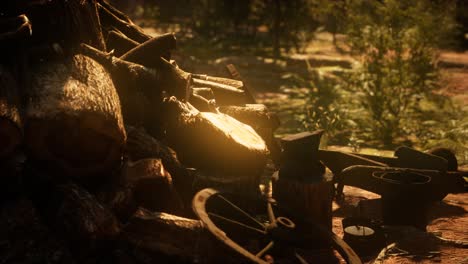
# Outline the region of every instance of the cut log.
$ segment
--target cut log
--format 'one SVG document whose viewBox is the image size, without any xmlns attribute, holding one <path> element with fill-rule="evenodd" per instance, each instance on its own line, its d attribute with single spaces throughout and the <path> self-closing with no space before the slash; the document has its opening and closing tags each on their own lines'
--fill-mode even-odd
<svg viewBox="0 0 468 264">
<path fill-rule="evenodd" d="M 241 106 L 222 106 L 218 108 L 221 112 L 231 116 L 242 122 L 251 126 L 255 129 L 262 128 L 269 128 L 274 131 L 280 125 L 278 117 L 270 112 L 268 110 L 266 106 L 262 104 L 248 104 Z"/>
<path fill-rule="evenodd" d="M 142 29 L 134 24 L 129 20 L 122 20 L 117 13 L 113 12 L 101 4 L 97 4 L 99 15 L 103 28 L 107 29 L 108 31 L 114 29 L 114 28 L 125 34 L 128 37 L 140 43 L 142 43 L 150 39 L 152 37 L 144 33 Z"/>
<path fill-rule="evenodd" d="M 120 233 L 120 227 L 118 222 L 112 212 L 97 201 L 97 199 L 85 190 L 77 185 L 72 184 L 58 186 L 57 198 L 59 198 L 59 206 L 53 216 L 53 226 L 67 236 L 69 239 L 77 241 L 89 241 L 113 239 Z"/>
<path fill-rule="evenodd" d="M 168 62 L 161 58 L 158 68 L 149 68 L 117 58 L 86 45 L 82 45 L 82 52 L 91 57 L 99 62 L 110 72 L 122 103 L 122 109 L 126 122 L 131 125 L 144 125 L 152 134 L 156 133 L 157 127 L 160 125 L 158 121 L 160 114 L 159 104 L 161 101 L 161 94 L 164 90 L 170 95 L 174 95 L 178 98 L 188 98 L 191 79 L 190 74 L 184 72 L 172 65 Z"/>
<path fill-rule="evenodd" d="M 117 17 L 122 20 L 128 23 L 133 23 L 131 19 L 125 14 L 121 11 L 116 8 L 108 2 L 104 0 L 98 0 L 99 4 L 106 8 L 109 12 Z"/>
<path fill-rule="evenodd" d="M 122 33 L 114 30 L 110 30 L 107 36 L 106 43 L 106 44 L 109 51 L 114 51 L 114 53 L 113 53 L 116 57 L 120 57 L 121 56 L 130 50 L 136 47 L 139 43 L 129 38 Z"/>
<path fill-rule="evenodd" d="M 167 131 L 168 140 L 177 152 L 184 164 L 198 168 L 208 170 L 217 170 L 221 172 L 235 174 L 239 172 L 256 171 L 264 167 L 268 151 L 264 141 L 250 126 L 246 125 L 227 115 L 220 113 L 199 112 L 192 106 L 181 102 L 172 97 L 165 104 L 166 121 L 168 122 Z"/>
<path fill-rule="evenodd" d="M 200 221 L 176 216 L 164 213 L 153 213 L 142 209 L 137 211 L 123 231 L 124 235 L 129 242 L 138 247 L 154 252 L 160 253 L 173 258 L 171 262 L 185 262 L 212 263 L 214 255 L 222 256 L 223 255 L 213 238 L 205 229 Z"/>
<path fill-rule="evenodd" d="M 150 136 L 144 129 L 127 126 L 127 137 L 128 135 L 125 154 L 133 161 L 150 158 L 156 158 L 161 159 L 164 166 L 172 176 L 174 186 L 183 199 L 185 205 L 189 205 L 193 196 L 192 186 L 194 181 L 193 177 L 180 162 L 175 152 L 170 148 L 161 142 Z"/>
<path fill-rule="evenodd" d="M 216 107 L 216 101 L 214 100 L 209 100 L 197 94 L 192 94 L 189 99 L 189 102 L 198 110 L 204 112 L 217 112 Z"/>
<path fill-rule="evenodd" d="M 132 49 L 120 57 L 122 59 L 131 62 L 143 65 L 147 67 L 153 68 L 158 66 L 159 57 L 163 57 L 165 59 L 169 61 L 171 53 L 170 52 L 176 48 L 176 39 L 174 34 L 168 33 L 152 38 Z"/>
<path fill-rule="evenodd" d="M 212 100 L 215 99 L 213 91 L 211 88 L 192 88 L 192 92 L 194 95 L 198 95 L 203 97 L 208 100 Z"/>
<path fill-rule="evenodd" d="M 128 183 L 133 186 L 133 195 L 138 205 L 143 207 L 152 211 L 164 212 L 176 214 L 180 214 L 182 212 L 183 206 L 181 199 L 172 184 L 172 177 L 165 169 L 160 159 L 145 159 L 135 162 L 127 162 L 125 168 L 125 177 Z"/>
<path fill-rule="evenodd" d="M 97 62 L 83 55 L 76 55 L 65 59 L 61 62 L 50 62 L 39 65 L 32 72 L 32 85 L 28 95 L 30 99 L 26 112 L 25 143 L 31 158 L 51 165 L 51 169 L 61 171 L 68 175 L 80 178 L 87 176 L 93 176 L 110 171 L 119 166 L 121 162 L 122 152 L 126 137 L 120 109 L 120 102 L 111 78 L 104 68 Z"/>
<path fill-rule="evenodd" d="M 238 80 L 220 77 L 215 77 L 203 74 L 194 74 L 193 77 L 197 79 L 204 80 L 221 84 L 226 85 L 228 85 L 238 89 L 243 89 L 244 84 L 243 83 L 242 81 Z"/>
<path fill-rule="evenodd" d="M 10 155 L 19 146 L 22 141 L 23 133 L 22 128 L 22 124 L 20 116 L 20 111 L 19 88 L 15 79 L 7 67 L 0 65 L 0 160 Z"/>
<path fill-rule="evenodd" d="M 216 101 L 217 105 L 242 105 L 250 103 L 244 91 L 229 85 L 193 78 L 193 88 L 211 88 L 214 94 Z"/>
</svg>

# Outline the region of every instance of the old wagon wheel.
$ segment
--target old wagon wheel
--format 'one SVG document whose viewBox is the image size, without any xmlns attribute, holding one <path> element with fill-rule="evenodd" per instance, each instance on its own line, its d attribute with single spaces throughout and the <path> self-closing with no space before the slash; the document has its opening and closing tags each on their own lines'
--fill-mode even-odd
<svg viewBox="0 0 468 264">
<path fill-rule="evenodd" d="M 192 205 L 195 213 L 214 236 L 230 248 L 251 261 L 262 264 L 269 263 L 268 258 L 281 259 L 294 259 L 299 263 L 308 263 L 310 252 L 317 252 L 317 244 L 324 243 L 337 250 L 347 263 L 356 264 L 362 263 L 353 250 L 342 240 L 334 234 L 311 223 L 307 223 L 294 220 L 291 215 L 277 207 L 273 201 L 259 198 L 241 196 L 208 188 L 198 192 L 194 197 Z M 320 245 L 323 251 L 323 244 Z"/>
</svg>

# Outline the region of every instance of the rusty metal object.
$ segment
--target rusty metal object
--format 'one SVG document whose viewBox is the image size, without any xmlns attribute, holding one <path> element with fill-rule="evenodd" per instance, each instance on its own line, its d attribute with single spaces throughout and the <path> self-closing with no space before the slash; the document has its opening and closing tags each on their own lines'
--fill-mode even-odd
<svg viewBox="0 0 468 264">
<path fill-rule="evenodd" d="M 280 210 L 271 199 L 263 200 L 259 198 L 242 197 L 209 188 L 196 193 L 192 203 L 194 212 L 200 219 L 208 230 L 220 241 L 244 257 L 256 263 L 266 264 L 268 258 L 278 258 L 285 257 L 306 263 L 308 258 L 307 253 L 314 241 L 324 239 L 325 243 L 329 243 L 345 258 L 348 263 L 362 263 L 353 250 L 342 240 L 332 233 L 321 228 L 317 227 L 314 233 L 304 232 L 304 224 L 308 230 L 313 223 L 297 221 L 288 214 Z"/>
</svg>

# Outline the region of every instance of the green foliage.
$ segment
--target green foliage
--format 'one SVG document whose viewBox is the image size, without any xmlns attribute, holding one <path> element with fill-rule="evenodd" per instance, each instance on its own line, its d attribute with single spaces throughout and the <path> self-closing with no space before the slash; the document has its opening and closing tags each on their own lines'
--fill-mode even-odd
<svg viewBox="0 0 468 264">
<path fill-rule="evenodd" d="M 377 1 L 373 0 L 357 0 L 349 2 L 348 23 L 348 40 L 352 53 L 360 63 L 359 67 L 345 79 L 347 83 L 347 87 L 359 96 L 363 107 L 369 112 L 369 123 L 373 128 L 374 136 L 382 141 L 386 145 L 392 145 L 395 139 L 402 136 L 404 132 L 401 128 L 402 121 L 412 110 L 418 107 L 418 103 L 421 99 L 430 95 L 432 90 L 437 87 L 438 71 L 434 63 L 437 56 L 437 46 L 446 35 L 447 30 L 451 28 L 450 17 L 445 13 L 437 10 L 436 5 L 429 1 L 423 0 L 414 1 L 392 0 Z"/>
<path fill-rule="evenodd" d="M 240 42 L 244 48 L 250 46 L 262 48 L 268 47 L 278 53 L 282 48 L 288 51 L 294 47 L 297 51 L 301 50 L 304 44 L 310 41 L 317 24 L 313 18 L 314 13 L 312 10 L 311 0 L 293 0 L 289 1 L 271 0 L 248 0 L 230 1 L 208 0 L 192 0 L 191 4 L 193 12 L 191 23 L 196 34 L 208 41 L 213 43 L 220 42 L 227 43 Z M 230 47 L 233 45 L 224 45 Z"/>
</svg>

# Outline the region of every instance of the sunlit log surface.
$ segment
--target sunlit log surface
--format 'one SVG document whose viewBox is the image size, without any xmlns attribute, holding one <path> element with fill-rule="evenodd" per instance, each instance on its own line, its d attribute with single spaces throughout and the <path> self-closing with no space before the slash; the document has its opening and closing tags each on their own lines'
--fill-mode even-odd
<svg viewBox="0 0 468 264">
<path fill-rule="evenodd" d="M 200 112 L 189 104 L 182 103 L 174 98 L 170 98 L 166 103 L 165 108 L 167 114 L 168 126 L 166 130 L 169 142 L 174 147 L 184 164 L 198 168 L 204 169 L 217 170 L 228 173 L 242 172 L 247 170 L 254 171 L 264 167 L 268 151 L 265 143 L 261 137 L 250 126 L 246 125 L 227 115 L 220 113 Z"/>
<path fill-rule="evenodd" d="M 120 164 L 126 136 L 121 113 L 119 99 L 111 78 L 107 72 L 99 63 L 83 55 L 76 55 L 59 62 L 53 61 L 40 64 L 32 72 L 32 82 L 31 89 L 28 93 L 29 102 L 26 110 L 25 143 L 31 158 L 50 164 L 52 169 L 59 169 L 69 175 L 80 177 L 87 175 L 94 175 L 110 171 Z"/>
<path fill-rule="evenodd" d="M 240 89 L 230 85 L 216 82 L 194 78 L 193 81 L 193 88 L 208 88 L 212 89 L 215 98 L 218 105 L 241 105 L 251 103 L 248 98 L 244 91 Z"/>
<path fill-rule="evenodd" d="M 19 94 L 18 85 L 15 79 L 7 68 L 3 66 L 0 66 L 0 158 L 8 156 L 18 147 L 22 140 L 22 124 L 20 115 Z"/>
</svg>

